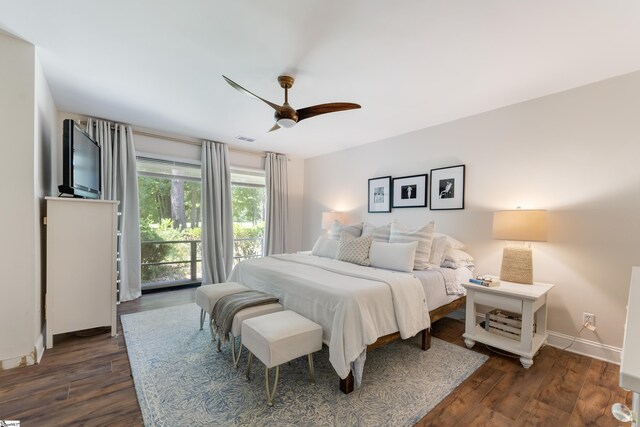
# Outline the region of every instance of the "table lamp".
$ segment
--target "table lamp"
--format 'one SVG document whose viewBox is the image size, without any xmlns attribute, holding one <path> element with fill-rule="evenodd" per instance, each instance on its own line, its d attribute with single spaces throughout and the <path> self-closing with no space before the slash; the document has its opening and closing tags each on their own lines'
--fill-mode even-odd
<svg viewBox="0 0 640 427">
<path fill-rule="evenodd" d="M 502 280 L 524 284 L 533 284 L 531 241 L 547 241 L 546 218 L 547 210 L 526 210 L 518 209 L 494 212 L 493 221 L 493 239 L 506 240 L 503 254 L 500 278 Z M 509 244 L 515 241 L 525 242 L 520 245 Z"/>
<path fill-rule="evenodd" d="M 330 229 L 334 221 L 336 220 L 342 223 L 346 223 L 347 216 L 348 215 L 344 212 L 329 211 L 331 212 L 323 212 L 322 217 L 321 226 L 322 230 L 326 230 Z"/>
</svg>

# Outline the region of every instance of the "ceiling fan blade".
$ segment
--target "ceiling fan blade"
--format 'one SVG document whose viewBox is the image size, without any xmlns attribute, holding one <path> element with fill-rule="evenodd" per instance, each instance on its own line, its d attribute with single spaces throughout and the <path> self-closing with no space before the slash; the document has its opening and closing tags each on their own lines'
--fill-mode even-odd
<svg viewBox="0 0 640 427">
<path fill-rule="evenodd" d="M 246 94 L 255 98 L 262 101 L 272 107 L 275 111 L 280 111 L 281 108 L 282 107 L 262 98 L 253 93 L 239 85 L 230 79 L 223 75 L 222 77 L 226 80 L 228 84 L 240 92 Z"/>
<path fill-rule="evenodd" d="M 313 106 L 300 109 L 297 110 L 298 118 L 298 122 L 305 119 L 319 115 L 324 114 L 335 112 L 361 108 L 360 104 L 350 103 L 329 103 L 325 104 L 321 104 Z"/>
<path fill-rule="evenodd" d="M 273 124 L 275 125 L 267 132 L 270 132 L 280 129 L 280 125 L 279 127 L 278 123 Z"/>
</svg>

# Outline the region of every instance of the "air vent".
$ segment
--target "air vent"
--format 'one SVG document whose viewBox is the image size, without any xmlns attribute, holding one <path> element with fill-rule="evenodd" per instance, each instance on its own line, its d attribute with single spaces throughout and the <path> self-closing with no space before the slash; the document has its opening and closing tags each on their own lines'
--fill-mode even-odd
<svg viewBox="0 0 640 427">
<path fill-rule="evenodd" d="M 236 136 L 236 139 L 243 141 L 250 142 L 254 142 L 255 140 L 255 138 L 253 138 L 242 136 Z"/>
</svg>

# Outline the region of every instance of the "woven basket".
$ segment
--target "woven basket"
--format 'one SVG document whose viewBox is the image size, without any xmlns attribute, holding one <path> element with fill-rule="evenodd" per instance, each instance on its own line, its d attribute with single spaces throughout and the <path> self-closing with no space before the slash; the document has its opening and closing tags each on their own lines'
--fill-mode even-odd
<svg viewBox="0 0 640 427">
<path fill-rule="evenodd" d="M 532 263 L 532 253 L 530 247 L 519 247 L 513 246 L 511 247 L 504 247 L 503 252 L 502 265 L 501 270 L 500 279 L 505 281 L 526 284 L 533 284 Z"/>
</svg>

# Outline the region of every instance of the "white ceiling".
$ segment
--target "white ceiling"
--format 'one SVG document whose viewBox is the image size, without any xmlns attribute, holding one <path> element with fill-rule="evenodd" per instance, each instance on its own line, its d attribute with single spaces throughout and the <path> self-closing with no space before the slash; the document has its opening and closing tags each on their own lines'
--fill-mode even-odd
<svg viewBox="0 0 640 427">
<path fill-rule="evenodd" d="M 70 0 L 0 0 L 0 27 L 36 45 L 58 109 L 96 116 L 170 133 L 217 140 L 248 149 L 277 151 L 305 158 L 370 142 L 623 74 L 640 69 L 640 3 L 636 0 L 446 0 L 409 0 L 392 2 L 381 0 L 279 0 L 275 1 L 149 0 L 74 1 Z M 284 95 L 275 78 L 285 72 L 297 78 L 289 99 L 294 109 L 327 102 L 357 102 L 363 109 L 320 116 L 301 122 L 294 128 L 267 133 L 273 123 L 271 108 L 234 90 L 220 77 L 224 74 L 260 96 L 281 105 Z M 237 141 L 237 135 L 257 138 L 253 143 Z"/>
</svg>

